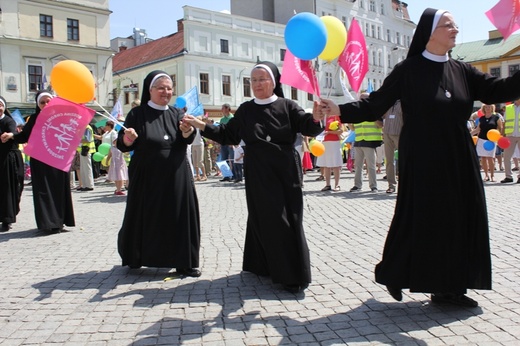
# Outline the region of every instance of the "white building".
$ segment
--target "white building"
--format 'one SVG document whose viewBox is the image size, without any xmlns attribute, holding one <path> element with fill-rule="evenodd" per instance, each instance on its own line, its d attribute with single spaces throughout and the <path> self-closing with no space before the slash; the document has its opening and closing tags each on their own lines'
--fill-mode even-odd
<svg viewBox="0 0 520 346">
<path fill-rule="evenodd" d="M 198 87 L 200 101 L 211 116 L 219 117 L 222 103 L 229 103 L 233 109 L 252 97 L 249 80 L 251 69 L 257 61 L 268 60 L 282 67 L 286 48 L 284 37 L 285 24 L 294 14 L 294 8 L 299 12 L 313 12 L 319 16 L 332 15 L 342 20 L 347 28 L 354 16 L 362 27 L 366 37 L 369 55 L 370 70 L 364 82 L 365 89 L 369 78 L 376 90 L 396 63 L 405 57 L 415 26 L 408 18 L 405 4 L 395 0 L 321 1 L 299 0 L 231 0 L 231 14 L 216 12 L 184 5 L 184 18 L 178 21 L 178 32 L 132 48 L 122 45 L 114 58 L 114 93 L 119 96 L 122 91 L 124 112 L 128 112 L 132 100 L 140 97 L 139 86 L 150 71 L 158 69 L 166 71 L 174 80 L 176 96 L 183 94 L 194 86 Z M 316 59 L 315 64 L 319 73 L 321 94 L 343 101 L 343 94 L 334 65 Z M 285 96 L 294 99 L 304 108 L 311 107 L 313 96 L 284 85 Z"/>
<path fill-rule="evenodd" d="M 113 53 L 110 49 L 110 36 L 108 0 L 0 0 L 0 94 L 6 99 L 11 110 L 18 108 L 24 113 L 32 113 L 35 107 L 35 95 L 37 91 L 48 87 L 50 82 L 50 74 L 54 65 L 63 60 L 76 60 L 87 66 L 94 76 L 96 82 L 95 99 L 103 106 L 111 106 L 112 67 L 111 60 Z"/>
</svg>

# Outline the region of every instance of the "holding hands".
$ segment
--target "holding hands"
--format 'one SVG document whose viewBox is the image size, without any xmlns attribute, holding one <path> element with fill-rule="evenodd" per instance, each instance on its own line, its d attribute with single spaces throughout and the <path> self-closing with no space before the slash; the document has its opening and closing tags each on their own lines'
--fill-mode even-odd
<svg viewBox="0 0 520 346">
<path fill-rule="evenodd" d="M 328 99 L 324 99 L 322 98 L 319 106 L 322 117 L 332 115 L 340 115 L 340 111 L 339 106 L 335 104 L 332 100 Z"/>
</svg>

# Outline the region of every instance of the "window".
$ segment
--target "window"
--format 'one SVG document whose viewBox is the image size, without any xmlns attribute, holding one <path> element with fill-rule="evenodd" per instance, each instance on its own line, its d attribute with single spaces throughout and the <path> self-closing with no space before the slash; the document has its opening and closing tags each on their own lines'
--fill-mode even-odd
<svg viewBox="0 0 520 346">
<path fill-rule="evenodd" d="M 29 91 L 31 92 L 35 92 L 44 89 L 43 81 L 42 77 L 42 66 L 32 65 L 28 65 L 28 73 Z"/>
<path fill-rule="evenodd" d="M 391 33 L 390 29 L 387 29 L 387 42 L 391 42 Z"/>
<path fill-rule="evenodd" d="M 517 65 L 510 65 L 509 68 L 509 76 L 511 76 L 515 73 L 520 70 L 520 65 L 516 64 Z"/>
<path fill-rule="evenodd" d="M 172 75 L 170 75 L 170 76 L 172 80 L 173 91 L 172 95 L 177 95 L 177 91 L 175 90 L 177 90 L 176 79 L 176 75 L 174 74 Z"/>
<path fill-rule="evenodd" d="M 40 36 L 43 37 L 53 37 L 53 21 L 52 16 L 40 14 Z"/>
<path fill-rule="evenodd" d="M 293 87 L 291 87 L 291 99 L 294 100 L 298 100 L 298 89 L 297 89 Z"/>
<path fill-rule="evenodd" d="M 378 66 L 383 66 L 382 59 L 382 52 L 380 51 L 378 51 Z"/>
<path fill-rule="evenodd" d="M 370 26 L 367 22 L 365 25 L 365 36 L 367 36 L 368 37 L 370 33 Z"/>
<path fill-rule="evenodd" d="M 286 52 L 286 49 L 280 49 L 280 60 L 283 61 L 284 61 Z"/>
<path fill-rule="evenodd" d="M 222 39 L 220 41 L 220 47 L 221 53 L 229 53 L 229 44 L 228 40 Z"/>
<path fill-rule="evenodd" d="M 200 82 L 200 93 L 203 94 L 209 94 L 209 75 L 206 73 L 201 73 L 199 74 Z"/>
<path fill-rule="evenodd" d="M 376 36 L 375 25 L 371 25 L 371 37 L 375 38 Z"/>
<path fill-rule="evenodd" d="M 249 77 L 244 77 L 243 80 L 243 96 L 246 97 L 251 97 L 251 81 Z"/>
<path fill-rule="evenodd" d="M 396 32 L 396 44 L 401 45 L 401 36 L 399 32 Z"/>
<path fill-rule="evenodd" d="M 75 19 L 67 19 L 67 34 L 68 40 L 77 41 L 79 41 L 79 21 Z"/>
<path fill-rule="evenodd" d="M 381 40 L 381 27 L 378 26 L 377 29 L 377 39 Z"/>
<path fill-rule="evenodd" d="M 498 66 L 498 68 L 490 68 L 490 75 L 494 76 L 495 77 L 501 77 L 501 70 Z"/>
<path fill-rule="evenodd" d="M 348 21 L 346 16 L 342 16 L 342 19 L 341 20 L 345 27 L 348 28 Z"/>
<path fill-rule="evenodd" d="M 313 94 L 309 93 L 307 93 L 307 100 L 309 101 L 313 101 L 314 99 L 314 98 Z"/>
<path fill-rule="evenodd" d="M 231 96 L 231 77 L 228 75 L 223 75 L 222 78 L 222 91 L 223 95 L 230 96 Z"/>
<path fill-rule="evenodd" d="M 333 82 L 332 83 L 333 79 L 332 74 L 331 72 L 325 72 L 324 75 L 325 80 L 325 84 L 324 87 L 330 89 L 332 88 Z"/>
<path fill-rule="evenodd" d="M 376 12 L 376 5 L 375 0 L 370 0 L 369 5 L 369 11 L 374 12 Z"/>
<path fill-rule="evenodd" d="M 359 7 L 360 9 L 364 9 L 365 5 L 364 7 L 364 0 L 361 0 L 359 3 Z"/>
<path fill-rule="evenodd" d="M 384 3 L 381 3 L 380 12 L 381 15 L 385 15 L 385 8 Z"/>
</svg>

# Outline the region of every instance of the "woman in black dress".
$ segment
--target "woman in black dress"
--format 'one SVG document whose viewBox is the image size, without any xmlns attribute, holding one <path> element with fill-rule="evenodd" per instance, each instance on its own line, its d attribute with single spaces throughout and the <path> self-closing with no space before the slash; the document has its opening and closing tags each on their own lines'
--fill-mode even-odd
<svg viewBox="0 0 520 346">
<path fill-rule="evenodd" d="M 433 303 L 447 303 L 473 307 L 479 305 L 476 301 L 466 296 L 467 289 L 491 289 L 491 265 L 487 211 L 483 185 L 474 144 L 466 125 L 467 120 L 472 112 L 474 99 L 488 104 L 504 102 L 520 97 L 520 72 L 505 80 L 483 73 L 466 63 L 451 59 L 448 53 L 455 45 L 458 28 L 450 12 L 428 8 L 423 12 L 414 35 L 407 58 L 394 68 L 379 90 L 371 93 L 368 99 L 338 106 L 329 100 L 322 100 L 323 114 L 340 114 L 342 122 L 351 123 L 374 121 L 383 115 L 397 100 L 401 100 L 404 121 L 399 143 L 399 185 L 395 212 L 385 244 L 382 261 L 376 266 L 375 275 L 377 283 L 386 285 L 393 298 L 402 300 L 402 288 L 409 288 L 411 292 L 431 293 Z M 432 122 L 436 124 L 435 130 L 424 131 L 431 128 Z"/>
<path fill-rule="evenodd" d="M 276 66 L 268 61 L 256 65 L 251 72 L 251 82 L 255 99 L 244 103 L 238 108 L 233 117 L 227 124 L 218 126 L 210 125 L 191 116 L 185 116 L 186 120 L 203 131 L 203 136 L 216 141 L 223 145 L 238 145 L 241 139 L 245 142 L 244 171 L 248 215 L 243 264 L 243 270 L 260 275 L 270 276 L 273 282 L 283 284 L 285 289 L 291 292 L 298 292 L 306 288 L 311 281 L 310 262 L 309 252 L 303 228 L 303 208 L 301 160 L 293 145 L 298 133 L 309 136 L 315 136 L 323 130 L 318 121 L 291 100 L 283 98 L 279 72 Z"/>
<path fill-rule="evenodd" d="M 75 222 L 70 184 L 70 174 L 31 157 L 30 161 L 35 217 L 38 230 L 49 232 L 60 232 L 65 225 L 70 227 L 75 226 Z M 54 96 L 47 91 L 39 91 L 36 96 L 36 102 L 35 113 L 31 115 L 27 123 L 21 132 L 6 134 L 6 138 L 13 138 L 16 143 L 24 143 L 28 142 L 34 126 L 38 118 L 41 111 Z"/>
<path fill-rule="evenodd" d="M 24 171 L 23 159 L 17 144 L 13 141 L 9 139 L 6 133 L 12 133 L 16 132 L 16 123 L 11 116 L 7 108 L 7 103 L 5 99 L 0 96 L 0 132 L 1 136 L 0 149 L 0 222 L 2 222 L 0 231 L 5 232 L 12 228 L 12 223 L 16 223 L 16 216 L 20 209 L 19 205 L 23 189 Z"/>
<path fill-rule="evenodd" d="M 183 114 L 179 109 L 168 106 L 173 93 L 173 84 L 169 75 L 161 71 L 153 71 L 144 79 L 141 105 L 131 109 L 125 121 L 126 130 L 121 129 L 118 135 L 117 144 L 118 149 L 123 152 L 134 151 L 129 167 L 129 185 L 127 203 L 123 223 L 118 235 L 118 248 L 123 264 L 135 269 L 142 266 L 176 268 L 178 274 L 196 277 L 200 276 L 199 265 L 200 233 L 199 208 L 193 178 L 186 156 L 187 145 L 191 143 L 195 136 L 194 127 L 180 123 Z"/>
</svg>

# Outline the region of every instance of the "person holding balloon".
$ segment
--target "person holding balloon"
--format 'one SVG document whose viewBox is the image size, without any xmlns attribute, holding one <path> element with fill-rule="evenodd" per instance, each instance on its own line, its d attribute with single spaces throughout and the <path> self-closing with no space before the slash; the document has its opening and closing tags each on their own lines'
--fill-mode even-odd
<svg viewBox="0 0 520 346">
<path fill-rule="evenodd" d="M 484 181 L 488 181 L 495 182 L 494 175 L 495 166 L 494 161 L 496 153 L 496 146 L 495 142 L 497 142 L 503 130 L 503 122 L 498 114 L 495 113 L 495 104 L 488 105 L 484 103 L 481 108 L 483 113 L 476 128 L 470 133 L 473 135 L 477 135 L 478 139 L 476 145 L 477 154 L 480 158 L 482 168 L 485 174 Z"/>
<path fill-rule="evenodd" d="M 399 141 L 399 185 L 395 211 L 386 240 L 381 261 L 375 267 L 375 281 L 385 286 L 393 298 L 399 301 L 403 299 L 402 290 L 406 288 L 413 292 L 431 293 L 432 303 L 476 307 L 479 303 L 466 295 L 468 289 L 490 290 L 492 286 L 489 229 L 484 188 L 474 144 L 466 125 L 475 99 L 487 104 L 501 103 L 520 97 L 520 72 L 504 79 L 481 72 L 467 63 L 450 58 L 449 52 L 456 44 L 458 27 L 452 14 L 447 11 L 428 8 L 422 14 L 414 34 L 406 59 L 396 65 L 380 87 L 366 99 L 337 106 L 332 100 L 321 99 L 322 115 L 339 114 L 343 123 L 354 123 L 377 120 L 398 100 L 402 101 L 403 125 Z M 432 122 L 437 125 L 432 130 Z"/>
<path fill-rule="evenodd" d="M 169 73 L 157 70 L 149 73 L 144 80 L 140 106 L 131 109 L 125 120 L 125 128 L 118 132 L 117 148 L 123 152 L 134 152 L 129 167 L 129 176 L 130 184 L 128 188 L 127 203 L 122 225 L 118 235 L 118 250 L 122 260 L 122 265 L 137 268 L 142 266 L 151 267 L 176 268 L 176 274 L 183 276 L 198 277 L 202 274 L 199 269 L 200 229 L 199 206 L 192 174 L 187 159 L 187 146 L 195 139 L 195 130 L 192 126 L 181 121 L 184 113 L 178 108 L 169 105 L 173 94 L 173 83 Z"/>
<path fill-rule="evenodd" d="M 295 101 L 284 98 L 280 78 L 280 74 L 276 65 L 270 62 L 260 62 L 253 67 L 251 74 L 251 82 L 253 93 L 255 98 L 240 105 L 228 123 L 217 126 L 207 124 L 193 116 L 186 115 L 183 121 L 189 123 L 203 131 L 203 135 L 224 145 L 238 145 L 242 139 L 245 144 L 244 166 L 246 195 L 248 213 L 243 262 L 243 270 L 263 276 L 270 276 L 273 283 L 282 284 L 286 291 L 297 293 L 305 289 L 311 281 L 310 260 L 309 251 L 303 229 L 303 205 L 301 161 L 294 145 L 298 133 L 309 136 L 315 136 L 323 130 L 316 115 L 306 113 Z M 318 113 L 318 103 L 315 101 L 314 112 Z"/>
<path fill-rule="evenodd" d="M 70 174 L 31 157 L 30 163 L 32 182 L 34 210 L 37 229 L 48 232 L 60 232 L 66 226 L 75 227 L 75 220 L 70 185 Z M 31 116 L 21 132 L 15 133 L 4 133 L 2 136 L 2 141 L 13 139 L 15 143 L 28 143 L 34 126 L 41 112 L 54 96 L 48 90 L 44 90 L 37 93 L 35 99 L 36 102 L 35 111 Z"/>
<path fill-rule="evenodd" d="M 0 95 L 0 132 L 1 136 L 0 149 L 0 220 L 2 223 L 0 231 L 5 232 L 12 228 L 12 223 L 16 223 L 16 217 L 20 209 L 20 202 L 23 189 L 24 175 L 24 165 L 22 155 L 16 143 L 12 139 L 12 134 L 16 132 L 16 121 L 12 118 L 7 106 L 6 100 Z"/>
</svg>

